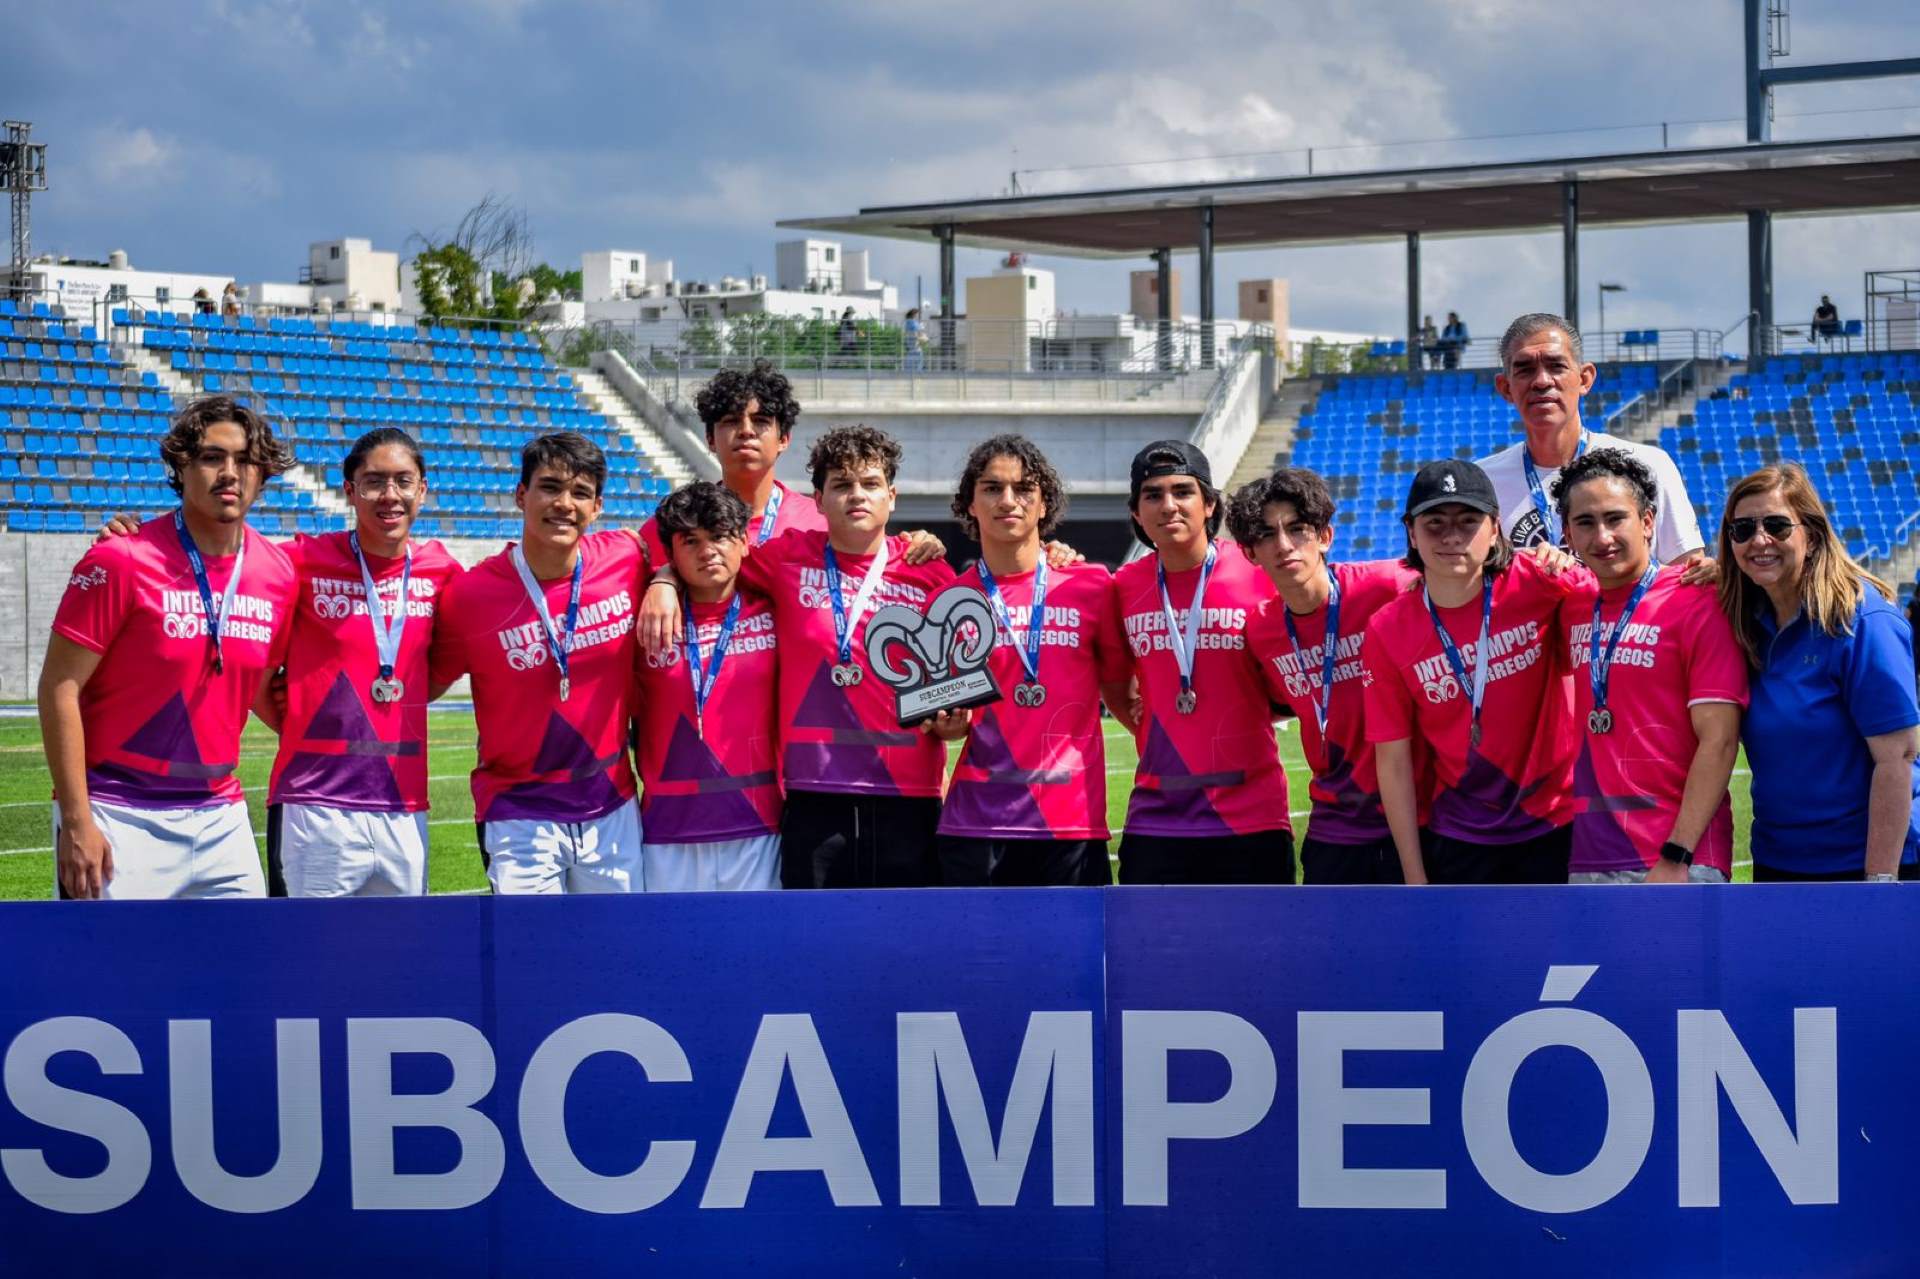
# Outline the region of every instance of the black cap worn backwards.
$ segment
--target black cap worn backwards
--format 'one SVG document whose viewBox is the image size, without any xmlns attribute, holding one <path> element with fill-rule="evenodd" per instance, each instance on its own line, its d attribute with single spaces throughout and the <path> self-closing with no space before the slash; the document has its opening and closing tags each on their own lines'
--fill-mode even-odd
<svg viewBox="0 0 1920 1279">
<path fill-rule="evenodd" d="M 1130 478 L 1130 498 L 1137 503 L 1143 483 L 1148 479 L 1174 475 L 1191 475 L 1209 489 L 1214 488 L 1208 459 L 1203 452 L 1188 441 L 1170 439 L 1148 443 L 1132 459 Z M 1157 454 L 1163 456 L 1150 463 L 1148 459 Z"/>
<path fill-rule="evenodd" d="M 1436 507 L 1452 504 L 1458 504 L 1498 517 L 1500 508 L 1497 495 L 1491 480 L 1479 466 L 1469 461 L 1450 459 L 1428 463 L 1416 474 L 1408 494 L 1404 517 L 1410 519 Z"/>
</svg>

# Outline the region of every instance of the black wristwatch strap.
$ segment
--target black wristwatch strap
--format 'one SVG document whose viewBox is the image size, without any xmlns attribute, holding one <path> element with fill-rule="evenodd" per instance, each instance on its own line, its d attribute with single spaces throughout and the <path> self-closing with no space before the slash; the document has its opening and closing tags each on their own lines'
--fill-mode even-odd
<svg viewBox="0 0 1920 1279">
<path fill-rule="evenodd" d="M 1676 843 L 1669 841 L 1661 846 L 1660 853 L 1662 859 L 1682 865 L 1691 866 L 1694 860 L 1692 851 Z"/>
</svg>

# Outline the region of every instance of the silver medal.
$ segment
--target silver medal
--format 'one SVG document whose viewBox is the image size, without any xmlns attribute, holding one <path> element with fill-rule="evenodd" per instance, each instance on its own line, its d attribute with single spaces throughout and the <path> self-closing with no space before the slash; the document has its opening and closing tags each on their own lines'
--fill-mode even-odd
<svg viewBox="0 0 1920 1279">
<path fill-rule="evenodd" d="M 1046 691 L 1045 686 L 1037 682 L 1022 682 L 1015 685 L 1013 700 L 1016 706 L 1027 707 L 1040 707 L 1046 700 Z"/>
<path fill-rule="evenodd" d="M 559 699 L 563 702 L 568 700 L 570 693 L 570 677 L 563 675 L 559 681 Z"/>
<path fill-rule="evenodd" d="M 1612 725 L 1612 716 L 1610 710 L 1605 708 L 1598 708 L 1589 712 L 1588 721 L 1588 728 L 1591 733 L 1598 735 L 1603 735 L 1610 732 Z"/>
<path fill-rule="evenodd" d="M 1181 714 L 1191 714 L 1196 710 L 1198 700 L 1196 691 L 1190 688 L 1181 691 L 1176 698 L 1175 704 L 1177 711 Z"/>
<path fill-rule="evenodd" d="M 1482 730 L 1480 724 L 1476 721 L 1471 725 L 1470 732 L 1470 744 L 1476 748 L 1480 743 L 1482 736 Z"/>
<path fill-rule="evenodd" d="M 372 681 L 371 692 L 374 701 L 381 703 L 393 703 L 399 701 L 404 693 L 404 684 L 398 678 L 380 677 Z"/>
<path fill-rule="evenodd" d="M 834 685 L 845 688 L 860 684 L 863 674 L 861 668 L 852 663 L 837 663 L 832 667 L 831 678 Z"/>
</svg>

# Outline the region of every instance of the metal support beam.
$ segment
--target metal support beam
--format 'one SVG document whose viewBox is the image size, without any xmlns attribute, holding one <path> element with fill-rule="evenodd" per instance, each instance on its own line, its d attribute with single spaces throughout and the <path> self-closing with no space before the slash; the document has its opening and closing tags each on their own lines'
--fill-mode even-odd
<svg viewBox="0 0 1920 1279">
<path fill-rule="evenodd" d="M 940 346 L 939 356 L 940 366 L 949 369 L 955 367 L 956 353 L 956 292 L 954 226 L 948 222 L 935 230 L 940 246 L 940 303 L 941 313 L 939 334 Z"/>
<path fill-rule="evenodd" d="M 1153 251 L 1152 257 L 1157 269 L 1156 306 L 1156 365 L 1161 371 L 1170 370 L 1173 365 L 1173 307 L 1171 273 L 1172 250 L 1166 246 Z"/>
<path fill-rule="evenodd" d="M 1421 337 L 1421 289 L 1420 234 L 1416 231 L 1406 233 L 1406 303 L 1407 367 L 1410 373 L 1416 373 L 1424 368 L 1425 360 Z"/>
<path fill-rule="evenodd" d="M 1770 141 L 1769 88 L 1762 76 L 1771 66 L 1772 58 L 1767 5 L 1764 0 L 1744 0 L 1744 36 L 1746 71 L 1746 136 L 1749 143 Z"/>
<path fill-rule="evenodd" d="M 1578 237 L 1579 195 L 1577 182 L 1567 181 L 1562 183 L 1563 287 L 1563 317 L 1577 329 L 1579 325 L 1579 303 L 1578 296 L 1579 274 Z"/>
<path fill-rule="evenodd" d="M 1760 70 L 1757 77 L 1762 87 L 1768 89 L 1774 86 L 1889 77 L 1920 76 L 1920 57 L 1862 62 L 1838 63 L 1771 68 Z"/>
<path fill-rule="evenodd" d="M 1748 213 L 1748 286 L 1750 317 L 1749 364 L 1754 369 L 1763 364 L 1773 339 L 1774 312 L 1773 305 L 1773 271 L 1770 211 L 1751 209 Z"/>
<path fill-rule="evenodd" d="M 1214 208 L 1210 204 L 1201 206 L 1198 242 L 1199 306 L 1201 330 L 1201 367 L 1211 369 L 1216 365 L 1214 328 L 1215 316 L 1214 268 Z"/>
</svg>

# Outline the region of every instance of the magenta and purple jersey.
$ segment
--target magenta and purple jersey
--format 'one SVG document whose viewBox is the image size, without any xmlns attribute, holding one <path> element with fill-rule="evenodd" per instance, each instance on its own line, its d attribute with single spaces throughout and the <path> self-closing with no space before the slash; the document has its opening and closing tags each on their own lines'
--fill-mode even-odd
<svg viewBox="0 0 1920 1279">
<path fill-rule="evenodd" d="M 440 687 L 470 673 L 478 737 L 478 761 L 471 780 L 477 820 L 588 821 L 606 815 L 634 796 L 636 788 L 627 745 L 634 682 L 635 626 L 641 552 L 634 534 L 615 531 L 586 534 L 578 548 L 584 564 L 575 630 L 568 648 L 569 697 L 559 698 L 560 674 L 542 622 L 506 549 L 482 561 L 450 584 L 436 619 L 430 660 L 433 684 Z M 557 633 L 564 631 L 572 578 L 538 583 Z"/>
<path fill-rule="evenodd" d="M 741 586 L 766 597 L 774 607 L 778 637 L 780 722 L 783 726 L 782 776 L 788 790 L 935 798 L 941 793 L 946 757 L 944 742 L 926 733 L 900 726 L 894 692 L 874 671 L 864 645 L 866 627 L 877 608 L 901 603 L 923 613 L 933 595 L 952 582 L 955 573 L 943 560 L 913 567 L 905 562 L 908 538 L 897 535 L 887 540 L 888 559 L 870 605 L 850 626 L 850 662 L 862 673 L 858 683 L 843 688 L 831 679 L 839 650 L 825 567 L 827 535 L 819 530 L 782 533 L 744 557 L 740 574 Z M 872 556 L 838 555 L 844 605 L 849 612 Z"/>
<path fill-rule="evenodd" d="M 406 621 L 392 675 L 404 686 L 400 700 L 389 702 L 372 697 L 373 682 L 380 677 L 379 655 L 362 576 L 347 531 L 298 538 L 285 546 L 300 580 L 287 653 L 287 705 L 269 790 L 269 801 L 379 812 L 419 812 L 429 808 L 427 733 L 429 657 L 437 607 L 449 583 L 465 571 L 438 541 L 414 541 L 410 574 L 404 557 L 365 556 L 384 615 L 391 619 L 399 606 L 402 580 L 407 578 Z"/>
<path fill-rule="evenodd" d="M 1197 702 L 1192 714 L 1177 710 L 1181 678 L 1158 583 L 1158 555 L 1149 554 L 1124 566 L 1114 575 L 1119 607 L 1145 711 L 1136 738 L 1140 758 L 1125 824 L 1128 833 L 1206 838 L 1291 829 L 1287 793 L 1264 677 L 1245 640 L 1250 622 L 1275 591 L 1269 578 L 1232 543 L 1222 542 L 1205 592 L 1192 680 Z M 1168 594 L 1183 637 L 1201 568 L 1168 573 Z"/>
<path fill-rule="evenodd" d="M 779 830 L 783 802 L 778 774 L 777 669 L 775 613 L 764 597 L 741 591 L 741 607 L 702 714 L 697 712 L 693 672 L 680 636 L 658 654 L 637 653 L 638 715 L 637 757 L 643 786 L 642 805 L 643 837 L 648 844 L 716 842 L 761 837 Z M 690 606 L 703 668 L 711 668 L 729 603 L 696 603 Z"/>
<path fill-rule="evenodd" d="M 1046 694 L 1039 706 L 1020 706 L 1013 699 L 1016 687 L 1028 679 L 1021 655 L 1029 638 L 1035 577 L 1032 572 L 996 578 L 1013 630 L 1002 627 L 988 665 L 1004 700 L 975 710 L 972 726 L 952 776 L 939 827 L 940 834 L 966 837 L 1070 840 L 1107 839 L 1105 754 L 1100 708 L 1100 685 L 1128 679 L 1130 664 L 1109 571 L 1095 564 L 1049 569 L 1039 652 L 1039 680 Z M 958 583 L 983 590 L 977 565 L 959 576 Z"/>
<path fill-rule="evenodd" d="M 221 627 L 222 670 L 214 671 L 203 598 L 170 514 L 145 522 L 136 533 L 92 545 L 74 569 L 52 624 L 54 633 L 102 657 L 80 694 L 89 797 L 132 807 L 185 808 L 241 802 L 245 796 L 236 773 L 242 731 L 263 679 L 283 661 L 297 584 L 293 564 L 281 548 L 250 530 L 246 533 L 241 577 Z M 202 556 L 216 608 L 231 579 L 235 557 Z"/>
<path fill-rule="evenodd" d="M 1317 841 L 1346 845 L 1372 843 L 1390 834 L 1380 800 L 1373 748 L 1365 735 L 1361 648 L 1367 625 L 1375 613 L 1419 580 L 1419 574 L 1396 559 L 1330 565 L 1340 594 L 1337 640 L 1325 732 L 1318 722 L 1329 608 L 1324 604 L 1311 614 L 1293 616 L 1293 633 L 1286 627 L 1286 602 L 1277 596 L 1264 605 L 1249 629 L 1248 643 L 1261 664 L 1271 696 L 1289 706 L 1298 720 L 1304 754 L 1312 775 L 1309 788 L 1312 804 L 1309 833 Z"/>
</svg>

